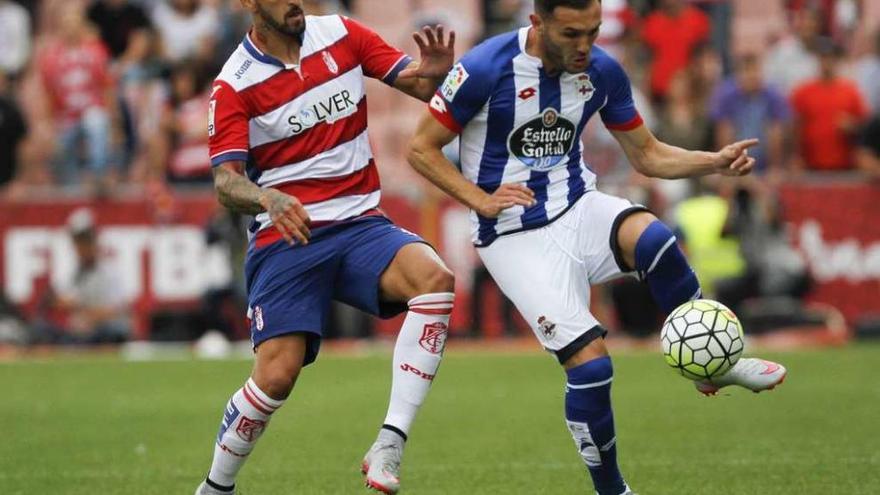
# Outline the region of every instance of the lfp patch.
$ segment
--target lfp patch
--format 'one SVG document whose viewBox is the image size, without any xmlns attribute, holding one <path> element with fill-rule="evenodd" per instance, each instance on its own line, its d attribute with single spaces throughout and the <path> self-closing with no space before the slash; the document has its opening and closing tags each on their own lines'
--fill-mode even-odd
<svg viewBox="0 0 880 495">
<path fill-rule="evenodd" d="M 469 77 L 468 73 L 462 64 L 458 63 L 451 70 L 441 88 L 441 92 L 447 101 L 453 101 L 457 93 Z"/>
</svg>

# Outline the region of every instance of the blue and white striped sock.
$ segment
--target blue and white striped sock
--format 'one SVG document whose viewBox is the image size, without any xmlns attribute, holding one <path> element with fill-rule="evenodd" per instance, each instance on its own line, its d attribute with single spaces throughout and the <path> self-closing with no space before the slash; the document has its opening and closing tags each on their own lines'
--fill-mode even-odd
<svg viewBox="0 0 880 495">
<path fill-rule="evenodd" d="M 565 399 L 565 413 L 568 426 L 580 454 L 588 468 L 598 495 L 619 495 L 625 492 L 626 486 L 617 463 L 616 452 L 616 439 L 611 401 L 611 389 L 613 369 L 610 357 L 606 356 L 588 362 L 567 370 L 567 382 Z"/>
<path fill-rule="evenodd" d="M 685 302 L 701 297 L 701 289 L 696 276 L 678 245 L 672 231 L 660 221 L 655 221 L 643 232 L 636 245 L 635 251 L 636 269 L 648 284 L 653 297 L 661 309 L 668 314 Z"/>
</svg>

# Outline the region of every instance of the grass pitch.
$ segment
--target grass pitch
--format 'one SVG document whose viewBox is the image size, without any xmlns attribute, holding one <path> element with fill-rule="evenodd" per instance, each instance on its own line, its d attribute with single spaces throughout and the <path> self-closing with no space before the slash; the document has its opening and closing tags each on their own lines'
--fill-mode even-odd
<svg viewBox="0 0 880 495">
<path fill-rule="evenodd" d="M 789 379 L 776 391 L 758 395 L 738 390 L 711 399 L 698 395 L 690 384 L 667 369 L 659 353 L 621 354 L 615 358 L 614 402 L 621 464 L 628 481 L 641 495 L 772 494 L 880 494 L 880 382 L 875 377 L 880 361 L 880 345 L 864 345 L 840 349 L 767 355 L 789 366 Z M 0 364 L 0 420 L 4 426 L 0 442 L 0 494 L 80 494 L 87 495 L 190 494 L 207 470 L 224 403 L 249 373 L 250 361 L 126 363 L 112 358 L 68 359 Z M 460 352 L 450 348 L 428 401 L 412 433 L 405 457 L 403 494 L 583 494 L 594 493 L 562 419 L 563 374 L 548 355 Z M 327 354 L 306 370 L 292 399 L 275 417 L 238 481 L 245 495 L 366 493 L 357 466 L 383 418 L 389 387 L 389 355 L 346 357 Z"/>
</svg>

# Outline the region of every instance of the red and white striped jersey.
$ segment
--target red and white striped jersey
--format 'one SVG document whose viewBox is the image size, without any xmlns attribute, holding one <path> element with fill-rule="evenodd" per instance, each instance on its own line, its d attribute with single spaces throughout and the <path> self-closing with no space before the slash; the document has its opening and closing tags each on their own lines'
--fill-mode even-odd
<svg viewBox="0 0 880 495">
<path fill-rule="evenodd" d="M 228 161 L 246 161 L 248 177 L 260 187 L 277 189 L 297 197 L 304 205 L 314 225 L 353 218 L 377 208 L 380 200 L 380 183 L 367 132 L 367 111 L 364 76 L 380 79 L 390 85 L 412 59 L 398 49 L 389 45 L 370 29 L 349 18 L 334 16 L 307 16 L 299 66 L 288 65 L 258 49 L 248 35 L 228 60 L 213 86 L 209 109 L 209 133 L 212 167 Z M 279 237 L 267 213 L 258 214 L 253 229 L 260 244 Z"/>
</svg>

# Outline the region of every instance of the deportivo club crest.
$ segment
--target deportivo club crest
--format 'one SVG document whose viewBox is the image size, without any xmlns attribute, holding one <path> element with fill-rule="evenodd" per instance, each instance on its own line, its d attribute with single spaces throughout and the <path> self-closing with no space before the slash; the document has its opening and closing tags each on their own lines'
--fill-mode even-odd
<svg viewBox="0 0 880 495">
<path fill-rule="evenodd" d="M 420 338 L 419 343 L 425 350 L 433 354 L 441 354 L 444 349 L 447 336 L 447 325 L 441 322 L 435 322 L 437 323 L 428 324 L 424 326 L 422 337 Z"/>
<path fill-rule="evenodd" d="M 543 122 L 545 127 L 552 127 L 557 123 L 558 119 L 558 115 L 554 108 L 548 108 L 543 115 Z"/>
<path fill-rule="evenodd" d="M 556 324 L 549 320 L 544 316 L 540 316 L 537 321 L 539 328 L 544 336 L 548 339 L 552 339 L 555 335 Z"/>
<path fill-rule="evenodd" d="M 322 51 L 322 57 L 328 69 L 334 74 L 338 74 L 339 70 L 338 65 L 332 56 L 328 51 Z"/>
<path fill-rule="evenodd" d="M 595 89 L 588 74 L 581 74 L 576 81 L 577 92 L 580 97 L 585 101 L 589 101 L 593 96 Z"/>
</svg>

